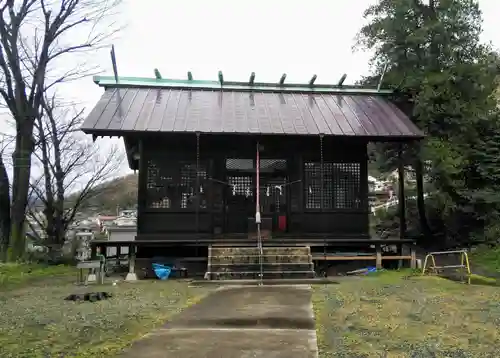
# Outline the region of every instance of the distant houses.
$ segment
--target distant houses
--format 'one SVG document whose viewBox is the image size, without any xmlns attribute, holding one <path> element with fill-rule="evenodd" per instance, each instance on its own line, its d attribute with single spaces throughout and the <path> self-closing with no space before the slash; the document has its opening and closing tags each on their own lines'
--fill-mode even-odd
<svg viewBox="0 0 500 358">
<path fill-rule="evenodd" d="M 63 251 L 67 253 L 72 252 L 76 252 L 76 259 L 81 260 L 85 260 L 90 258 L 90 242 L 96 238 L 117 241 L 131 241 L 135 240 L 137 221 L 137 211 L 130 209 L 119 211 L 117 216 L 99 214 L 88 217 L 82 213 L 75 214 L 75 220 L 70 226 L 66 234 L 66 240 L 63 247 Z M 46 234 L 43 228 L 45 217 L 42 211 L 38 211 L 27 216 L 27 250 L 32 252 L 35 251 L 46 251 L 44 246 L 41 244 L 46 238 Z M 112 256 L 116 255 L 116 248 L 108 249 L 107 256 Z M 122 248 L 121 253 L 127 254 L 127 248 Z"/>
</svg>

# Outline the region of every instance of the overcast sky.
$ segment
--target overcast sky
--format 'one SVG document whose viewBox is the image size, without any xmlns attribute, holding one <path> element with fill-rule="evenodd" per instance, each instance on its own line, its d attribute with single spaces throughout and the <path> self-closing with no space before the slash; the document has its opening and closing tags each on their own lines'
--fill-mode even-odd
<svg viewBox="0 0 500 358">
<path fill-rule="evenodd" d="M 158 67 L 164 78 L 186 78 L 187 71 L 192 71 L 194 78 L 216 80 L 218 71 L 223 71 L 225 80 L 247 80 L 252 71 L 256 72 L 256 81 L 278 81 L 282 73 L 287 73 L 287 82 L 306 82 L 314 74 L 318 75 L 317 83 L 336 83 L 343 73 L 348 74 L 346 83 L 352 83 L 368 72 L 369 53 L 352 52 L 355 35 L 364 23 L 362 13 L 374 0 L 311 0 L 307 1 L 263 0 L 242 1 L 228 0 L 125 0 L 121 13 L 121 19 L 127 26 L 120 34 L 115 43 L 119 76 L 154 76 L 153 69 Z M 484 18 L 484 41 L 492 41 L 496 47 L 500 47 L 500 34 L 497 17 L 500 12 L 500 0 L 479 0 Z M 90 109 L 98 100 L 102 92 L 89 77 L 67 87 L 67 95 L 78 99 Z M 109 52 L 94 55 L 93 61 L 100 65 L 105 74 L 112 75 Z"/>
<path fill-rule="evenodd" d="M 201 0 L 126 0 L 121 11 L 126 27 L 115 42 L 119 75 L 152 77 L 154 68 L 159 68 L 164 78 L 186 78 L 187 71 L 192 71 L 195 79 L 217 79 L 218 70 L 222 70 L 226 80 L 247 80 L 252 71 L 256 72 L 256 81 L 278 81 L 282 73 L 287 73 L 287 82 L 307 82 L 314 73 L 318 75 L 317 83 L 336 83 L 343 73 L 348 73 L 346 83 L 352 83 L 368 72 L 369 53 L 352 51 L 356 34 L 364 23 L 362 13 L 374 0 L 311 0 L 307 1 L 263 0 L 244 1 L 218 0 L 205 1 Z M 500 0 L 479 0 L 484 18 L 484 40 L 493 42 L 495 46 L 500 47 L 500 34 L 497 17 L 500 12 Z M 98 100 L 100 93 L 89 78 L 78 84 L 76 95 L 91 105 Z M 111 64 L 108 53 L 104 53 L 96 59 L 106 74 L 112 75 Z"/>
</svg>

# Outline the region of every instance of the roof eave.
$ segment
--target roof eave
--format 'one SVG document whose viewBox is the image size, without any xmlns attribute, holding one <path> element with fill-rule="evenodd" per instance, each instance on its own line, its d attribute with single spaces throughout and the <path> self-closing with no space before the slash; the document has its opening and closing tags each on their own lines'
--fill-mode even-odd
<svg viewBox="0 0 500 358">
<path fill-rule="evenodd" d="M 81 129 L 84 133 L 92 135 L 95 137 L 118 137 L 133 136 L 156 135 L 174 135 L 185 134 L 185 135 L 196 134 L 193 132 L 188 132 L 182 131 L 178 132 L 172 131 L 136 131 L 112 130 L 104 129 L 82 128 Z M 328 134 L 324 134 L 325 137 L 333 137 L 359 139 L 374 142 L 410 141 L 417 141 L 425 139 L 425 134 L 421 133 L 417 133 L 409 135 L 380 135 L 376 136 L 370 135 L 350 135 Z M 199 132 L 204 135 L 222 135 L 251 136 L 286 136 L 311 137 L 318 136 L 318 134 L 305 134 L 297 133 L 293 134 L 261 133 L 250 133 L 228 132 Z"/>
</svg>

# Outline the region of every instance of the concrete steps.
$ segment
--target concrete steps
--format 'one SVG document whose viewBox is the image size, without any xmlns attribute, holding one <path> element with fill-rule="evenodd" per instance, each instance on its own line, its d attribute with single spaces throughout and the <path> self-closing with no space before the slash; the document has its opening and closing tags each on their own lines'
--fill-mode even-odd
<svg viewBox="0 0 500 358">
<path fill-rule="evenodd" d="M 262 279 L 270 280 L 281 279 L 311 279 L 315 277 L 314 268 L 311 253 L 309 247 L 263 247 L 261 256 L 258 247 L 209 247 L 208 268 L 206 278 L 210 280 L 251 280 L 260 279 L 261 267 L 262 262 Z"/>
</svg>

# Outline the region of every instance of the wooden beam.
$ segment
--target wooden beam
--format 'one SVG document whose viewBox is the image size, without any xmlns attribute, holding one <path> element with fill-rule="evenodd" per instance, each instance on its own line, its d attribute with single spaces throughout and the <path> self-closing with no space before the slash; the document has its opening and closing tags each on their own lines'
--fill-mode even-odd
<svg viewBox="0 0 500 358">
<path fill-rule="evenodd" d="M 343 87 L 343 84 L 347 76 L 347 74 L 343 74 L 338 83 L 337 86 L 341 87 L 342 85 Z"/>
<path fill-rule="evenodd" d="M 375 260 L 376 256 L 375 255 L 357 256 L 328 256 L 320 255 L 322 256 L 317 255 L 319 256 L 313 256 L 312 259 L 314 261 L 364 261 Z"/>
<path fill-rule="evenodd" d="M 192 81 L 193 80 L 193 76 L 191 72 L 192 71 L 188 71 L 187 76 L 189 81 Z"/>
<path fill-rule="evenodd" d="M 285 72 L 281 77 L 279 83 L 279 85 L 283 85 L 285 81 L 287 75 L 286 74 Z"/>
<path fill-rule="evenodd" d="M 252 85 L 254 84 L 255 78 L 255 72 L 252 72 L 249 80 L 249 85 L 253 86 Z"/>
<path fill-rule="evenodd" d="M 317 256 L 313 256 L 312 259 L 314 261 L 364 261 L 377 260 L 377 255 L 355 256 L 329 256 L 319 255 Z M 380 256 L 381 261 L 388 260 L 411 260 L 413 257 L 406 255 L 391 255 L 389 256 L 383 255 Z"/>
<path fill-rule="evenodd" d="M 154 69 L 155 78 L 158 79 L 162 79 L 162 78 L 161 74 L 157 68 Z"/>
<path fill-rule="evenodd" d="M 317 77 L 317 76 L 318 75 L 314 74 L 309 82 L 309 85 L 312 86 L 313 86 L 315 81 L 316 81 Z"/>
</svg>

